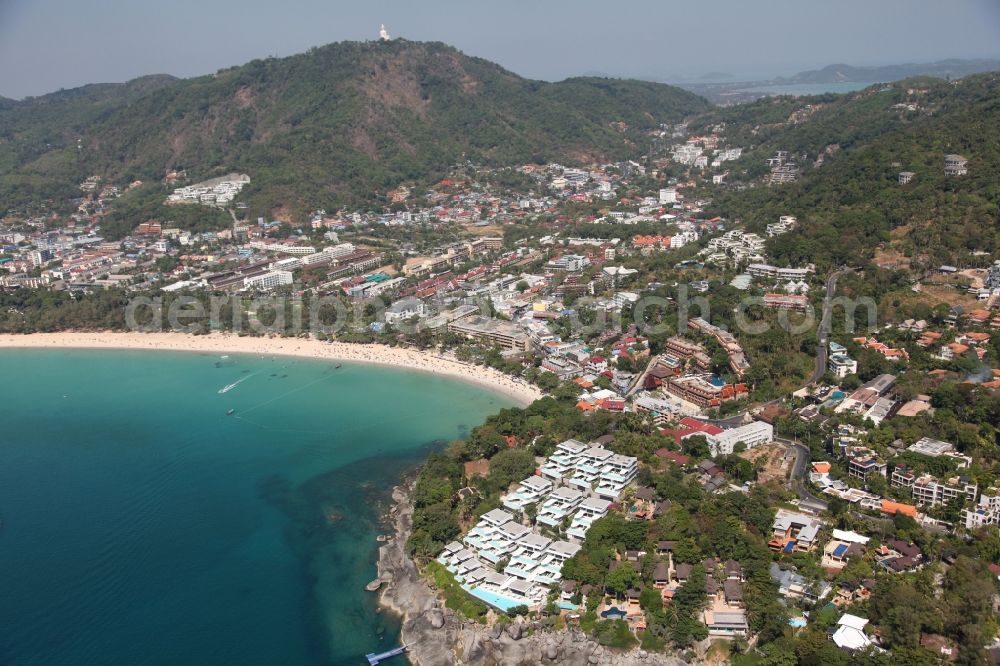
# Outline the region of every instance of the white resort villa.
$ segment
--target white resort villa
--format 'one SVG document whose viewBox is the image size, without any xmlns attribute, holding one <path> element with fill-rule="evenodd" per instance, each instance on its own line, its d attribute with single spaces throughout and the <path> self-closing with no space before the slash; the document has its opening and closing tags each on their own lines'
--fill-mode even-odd
<svg viewBox="0 0 1000 666">
<path fill-rule="evenodd" d="M 522 521 L 506 510 L 497 508 L 483 515 L 461 541 L 448 544 L 437 560 L 450 571 L 467 591 L 491 605 L 505 611 L 520 604 L 536 609 L 544 602 L 550 585 L 560 582 L 562 564 L 577 552 L 593 522 L 607 514 L 611 504 L 635 478 L 638 469 L 637 458 L 618 455 L 598 445 L 587 445 L 575 440 L 568 440 L 557 445 L 557 452 L 545 461 L 535 475 L 521 481 L 514 490 L 500 499 L 503 507 L 524 516 Z M 525 511 L 529 507 L 537 507 L 533 527 L 527 527 L 524 522 L 530 522 Z M 564 533 L 568 540 L 552 538 Z"/>
</svg>

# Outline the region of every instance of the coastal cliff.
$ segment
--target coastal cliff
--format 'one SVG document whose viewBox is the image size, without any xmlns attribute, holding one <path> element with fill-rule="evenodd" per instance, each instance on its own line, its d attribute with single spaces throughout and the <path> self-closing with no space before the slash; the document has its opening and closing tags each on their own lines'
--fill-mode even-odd
<svg viewBox="0 0 1000 666">
<path fill-rule="evenodd" d="M 378 571 L 383 584 L 379 599 L 382 606 L 402 616 L 401 641 L 409 647 L 407 655 L 415 666 L 447 666 L 460 664 L 474 666 L 525 666 L 537 664 L 588 664 L 604 666 L 679 666 L 685 663 L 678 658 L 639 650 L 622 651 L 605 648 L 576 628 L 553 632 L 520 617 L 506 625 L 488 626 L 465 620 L 449 609 L 442 607 L 437 594 L 421 576 L 412 560 L 406 555 L 405 544 L 411 530 L 413 506 L 409 498 L 410 487 L 405 485 L 393 489 L 394 537 L 380 548 Z"/>
</svg>

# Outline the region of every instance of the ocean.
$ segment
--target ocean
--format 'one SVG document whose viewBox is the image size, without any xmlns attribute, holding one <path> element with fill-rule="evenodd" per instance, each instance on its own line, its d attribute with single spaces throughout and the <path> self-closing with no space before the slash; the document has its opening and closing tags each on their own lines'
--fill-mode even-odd
<svg viewBox="0 0 1000 666">
<path fill-rule="evenodd" d="M 831 93 L 841 94 L 861 90 L 875 84 L 872 82 L 832 82 L 830 83 L 808 83 L 756 86 L 743 89 L 744 92 L 765 92 L 771 95 L 790 95 L 794 96 L 817 95 Z"/>
<path fill-rule="evenodd" d="M 376 575 L 377 537 L 393 486 L 433 450 L 465 434 L 491 414 L 512 405 L 509 398 L 457 380 L 389 368 L 272 357 L 162 352 L 51 350 L 0 350 L 0 374 L 5 382 L 0 415 L 0 665 L 19 666 L 259 664 L 293 666 L 365 663 L 363 654 L 398 645 L 398 620 L 377 612 L 375 595 L 363 589 Z"/>
</svg>

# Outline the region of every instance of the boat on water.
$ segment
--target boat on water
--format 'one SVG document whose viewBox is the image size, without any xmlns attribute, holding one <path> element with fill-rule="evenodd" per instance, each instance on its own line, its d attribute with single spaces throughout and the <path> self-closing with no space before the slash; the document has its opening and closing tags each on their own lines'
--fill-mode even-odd
<svg viewBox="0 0 1000 666">
<path fill-rule="evenodd" d="M 227 416 L 233 415 L 235 413 L 235 409 L 231 408 L 227 411 Z"/>
<path fill-rule="evenodd" d="M 334 368 L 335 369 L 340 369 L 342 366 L 342 364 L 336 364 Z"/>
</svg>

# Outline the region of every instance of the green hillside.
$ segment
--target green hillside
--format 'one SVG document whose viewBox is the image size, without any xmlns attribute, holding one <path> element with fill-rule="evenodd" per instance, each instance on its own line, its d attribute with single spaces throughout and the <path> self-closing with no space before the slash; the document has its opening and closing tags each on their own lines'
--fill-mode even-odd
<svg viewBox="0 0 1000 666">
<path fill-rule="evenodd" d="M 750 105 L 714 111 L 700 120 L 700 125 L 727 122 L 726 137 L 731 144 L 750 148 L 733 167 L 733 179 L 755 185 L 746 189 L 721 191 L 715 200 L 715 207 L 759 229 L 783 214 L 797 215 L 801 223 L 798 230 L 770 241 L 772 255 L 780 262 L 796 264 L 811 261 L 820 265 L 857 264 L 876 259 L 902 267 L 921 269 L 947 263 L 982 265 L 990 259 L 975 252 L 995 253 L 1000 243 L 1000 73 L 973 75 L 953 84 L 935 79 L 913 79 L 844 96 L 827 96 L 804 100 L 782 98 L 763 100 Z M 781 148 L 798 156 L 803 175 L 797 183 L 772 187 L 759 184 L 767 169 L 765 159 Z M 943 156 L 952 152 L 968 157 L 968 176 L 946 177 L 943 171 Z M 797 123 L 788 122 L 791 113 L 808 103 L 818 107 L 811 115 Z M 899 185 L 897 175 L 904 170 L 917 174 L 909 185 Z M 898 104 L 915 104 L 915 111 L 893 106 Z M 817 157 L 825 152 L 822 166 L 814 166 Z"/>
<path fill-rule="evenodd" d="M 643 129 L 709 110 L 706 100 L 674 87 L 643 82 L 583 78 L 554 83 L 526 80 L 490 62 L 467 56 L 440 43 L 388 42 L 338 43 L 287 58 L 258 60 L 208 76 L 150 86 L 139 95 L 126 94 L 136 82 L 114 89 L 92 86 L 18 103 L 0 115 L 0 210 L 49 193 L 58 194 L 88 175 L 96 173 L 118 182 L 131 180 L 158 181 L 169 168 L 184 167 L 194 180 L 232 171 L 246 172 L 254 179 L 243 195 L 255 210 L 283 209 L 299 212 L 374 198 L 402 182 L 428 182 L 463 158 L 490 164 L 515 164 L 535 160 L 576 162 L 635 155 L 634 143 Z"/>
<path fill-rule="evenodd" d="M 91 128 L 105 122 L 114 114 L 140 98 L 177 81 L 173 76 L 153 75 L 139 78 L 124 84 L 94 84 L 19 101 L 0 99 L 0 212 L 9 206 L 49 197 L 64 198 L 78 192 L 76 186 L 87 170 L 80 160 L 77 142 L 85 137 Z"/>
</svg>

